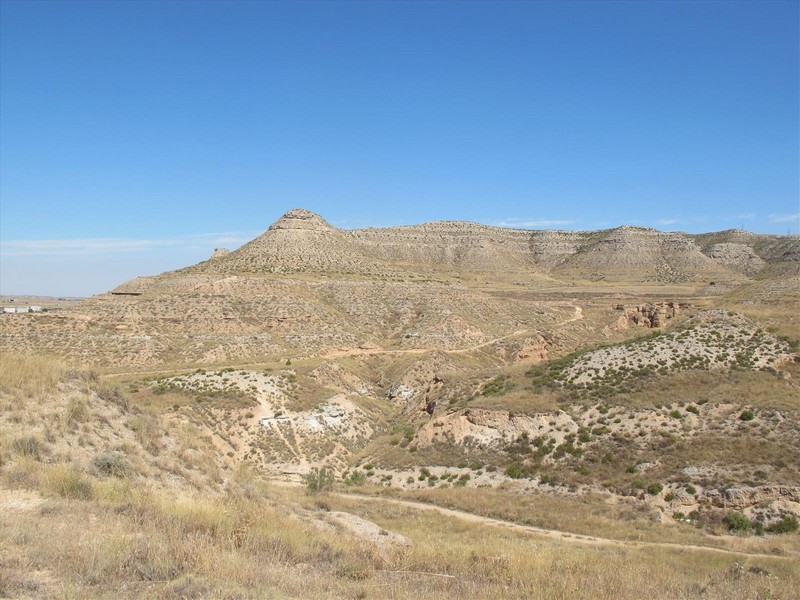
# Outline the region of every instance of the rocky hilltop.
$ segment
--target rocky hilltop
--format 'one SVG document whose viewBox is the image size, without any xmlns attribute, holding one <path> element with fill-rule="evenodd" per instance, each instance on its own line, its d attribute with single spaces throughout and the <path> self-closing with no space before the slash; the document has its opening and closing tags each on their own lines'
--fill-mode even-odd
<svg viewBox="0 0 800 600">
<path fill-rule="evenodd" d="M 349 233 L 333 227 L 319 215 L 303 209 L 295 209 L 290 211 L 269 227 L 266 232 L 234 252 L 186 270 L 186 272 L 221 273 L 287 273 L 304 271 L 373 274 L 388 269 L 365 254 Z"/>
</svg>

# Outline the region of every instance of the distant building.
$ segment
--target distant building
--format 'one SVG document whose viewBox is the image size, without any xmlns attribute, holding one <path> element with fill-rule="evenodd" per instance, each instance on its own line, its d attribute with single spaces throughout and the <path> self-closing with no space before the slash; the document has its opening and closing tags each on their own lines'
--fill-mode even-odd
<svg viewBox="0 0 800 600">
<path fill-rule="evenodd" d="M 16 307 L 15 312 L 18 313 L 27 313 L 29 312 L 29 308 L 27 306 L 25 307 L 19 306 L 21 307 Z"/>
<path fill-rule="evenodd" d="M 3 307 L 2 312 L 5 313 L 11 314 L 16 312 L 16 309 L 13 307 Z"/>
<path fill-rule="evenodd" d="M 29 308 L 31 312 L 42 312 L 42 306 L 36 305 L 31 305 Z"/>
</svg>

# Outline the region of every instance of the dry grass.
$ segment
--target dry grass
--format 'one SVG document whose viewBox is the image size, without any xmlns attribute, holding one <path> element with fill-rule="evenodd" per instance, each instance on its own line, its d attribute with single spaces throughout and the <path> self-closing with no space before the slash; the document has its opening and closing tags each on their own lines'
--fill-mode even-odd
<svg viewBox="0 0 800 600">
<path fill-rule="evenodd" d="M 660 548 L 601 547 L 559 543 L 403 507 L 354 499 L 326 497 L 323 504 L 359 515 L 412 540 L 410 547 L 369 543 L 343 530 L 316 526 L 326 508 L 290 509 L 297 503 L 306 502 L 300 490 L 271 490 L 255 495 L 229 494 L 224 497 L 171 495 L 134 489 L 105 496 L 95 490 L 93 501 L 54 497 L 35 509 L 15 509 L 0 516 L 0 530 L 7 553 L 0 569 L 0 593 L 6 596 L 129 598 L 256 598 L 273 597 L 312 598 L 571 598 L 628 599 L 646 597 L 691 598 L 699 594 L 711 598 L 789 597 L 800 583 L 797 559 L 725 555 L 699 550 L 690 552 Z"/>
<path fill-rule="evenodd" d="M 19 356 L 3 350 L 0 354 L 0 391 L 16 399 L 40 396 L 54 389 L 65 372 L 63 364 L 58 360 L 45 356 Z"/>
<path fill-rule="evenodd" d="M 48 598 L 415 598 L 570 598 L 629 599 L 645 597 L 695 598 L 789 598 L 800 585 L 797 534 L 775 538 L 710 538 L 687 526 L 664 527 L 648 521 L 649 513 L 628 507 L 605 507 L 599 499 L 524 498 L 496 490 L 439 489 L 416 493 L 418 498 L 525 523 L 611 537 L 705 543 L 765 554 L 754 557 L 664 548 L 606 547 L 563 543 L 374 500 L 325 495 L 307 498 L 301 488 L 269 487 L 246 468 L 234 472 L 201 427 L 183 420 L 181 407 L 170 411 L 159 397 L 116 389 L 87 374 L 68 374 L 56 365 L 45 385 L 30 383 L 39 361 L 17 358 L 17 376 L 4 380 L 1 401 L 28 396 L 19 420 L 9 411 L 0 416 L 0 596 Z M 411 545 L 373 542 L 324 521 L 329 509 L 348 511 L 410 539 Z"/>
<path fill-rule="evenodd" d="M 434 488 L 410 491 L 384 489 L 377 492 L 381 495 L 422 502 L 509 522 L 545 529 L 567 532 L 578 535 L 595 536 L 614 540 L 677 544 L 732 549 L 743 552 L 783 555 L 797 555 L 800 550 L 800 540 L 797 536 L 745 537 L 710 535 L 702 530 L 685 523 L 661 523 L 657 511 L 643 503 L 632 500 L 625 502 L 613 501 L 602 495 L 585 495 L 576 497 L 542 494 L 522 496 L 511 490 L 500 488 L 486 488 L 472 489 L 466 494 L 463 489 L 449 488 Z"/>
</svg>

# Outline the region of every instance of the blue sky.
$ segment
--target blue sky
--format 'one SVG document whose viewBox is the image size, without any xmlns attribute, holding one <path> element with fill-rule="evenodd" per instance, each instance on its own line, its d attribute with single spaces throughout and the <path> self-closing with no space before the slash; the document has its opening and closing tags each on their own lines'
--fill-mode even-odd
<svg viewBox="0 0 800 600">
<path fill-rule="evenodd" d="M 595 229 L 630 224 L 693 232 L 742 227 L 758 232 L 797 233 L 800 206 L 798 2 L 301 2 L 24 2 L 0 1 L 0 292 L 86 295 L 103 291 L 135 275 L 156 273 L 204 260 L 217 245 L 235 247 L 260 233 L 289 208 L 306 207 L 344 228 L 405 224 L 446 219 L 535 228 Z"/>
</svg>

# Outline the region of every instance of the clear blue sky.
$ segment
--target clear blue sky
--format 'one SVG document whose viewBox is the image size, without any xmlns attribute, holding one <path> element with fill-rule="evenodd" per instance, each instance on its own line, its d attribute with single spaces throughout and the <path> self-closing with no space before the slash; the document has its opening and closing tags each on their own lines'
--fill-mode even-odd
<svg viewBox="0 0 800 600">
<path fill-rule="evenodd" d="M 205 259 L 216 245 L 236 246 L 260 233 L 289 208 L 305 207 L 346 228 L 458 219 L 513 226 L 591 229 L 633 224 L 693 232 L 740 227 L 760 232 L 797 233 L 800 207 L 798 2 L 344 2 L 22 2 L 0 1 L 0 290 L 4 293 L 92 294 L 139 274 L 152 274 Z"/>
</svg>

